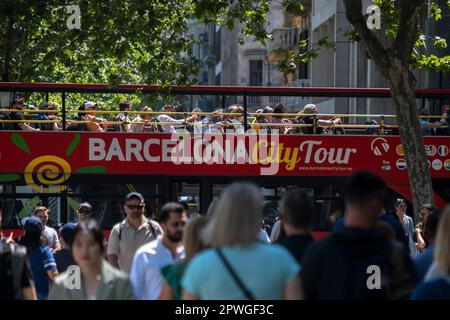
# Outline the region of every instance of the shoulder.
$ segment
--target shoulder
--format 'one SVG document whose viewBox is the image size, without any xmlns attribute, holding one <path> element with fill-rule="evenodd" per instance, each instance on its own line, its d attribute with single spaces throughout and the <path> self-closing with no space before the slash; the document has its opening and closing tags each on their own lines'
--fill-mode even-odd
<svg viewBox="0 0 450 320">
<path fill-rule="evenodd" d="M 156 254 L 159 243 L 159 240 L 154 240 L 145 244 L 139 248 L 136 252 L 136 257 L 146 255 L 154 255 Z"/>
<path fill-rule="evenodd" d="M 121 226 L 122 225 L 124 225 L 124 221 L 122 221 L 114 225 L 112 229 L 111 230 L 111 234 L 114 233 L 119 233 Z"/>
<path fill-rule="evenodd" d="M 431 281 L 422 283 L 417 286 L 412 295 L 412 299 L 417 300 L 435 299 L 444 298 L 443 295 L 446 295 L 448 299 L 450 296 L 450 285 L 443 279 L 438 279 Z"/>
</svg>

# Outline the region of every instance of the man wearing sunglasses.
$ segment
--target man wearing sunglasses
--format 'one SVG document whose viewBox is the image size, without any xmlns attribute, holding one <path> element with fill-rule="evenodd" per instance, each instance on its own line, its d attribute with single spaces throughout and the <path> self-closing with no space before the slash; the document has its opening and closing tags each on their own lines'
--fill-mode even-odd
<svg viewBox="0 0 450 320">
<path fill-rule="evenodd" d="M 78 209 L 77 212 L 77 222 L 80 222 L 85 221 L 90 219 L 92 215 L 92 207 L 90 203 L 88 202 L 84 202 L 80 204 Z"/>
<path fill-rule="evenodd" d="M 184 227 L 187 221 L 187 216 L 182 205 L 172 202 L 164 205 L 161 210 L 159 217 L 159 221 L 164 232 L 163 236 L 143 246 L 137 250 L 133 263 L 130 277 L 135 293 L 136 298 L 140 300 L 157 300 L 160 294 L 164 280 L 160 270 L 166 266 L 181 261 L 185 256 L 184 248 L 182 241 Z"/>
<path fill-rule="evenodd" d="M 163 233 L 162 229 L 157 222 L 145 217 L 145 203 L 143 195 L 136 192 L 132 192 L 125 197 L 123 207 L 126 217 L 123 221 L 115 225 L 111 231 L 108 242 L 107 253 L 107 257 L 110 264 L 128 274 L 130 273 L 134 255 L 139 247 L 157 238 L 157 236 Z"/>
</svg>

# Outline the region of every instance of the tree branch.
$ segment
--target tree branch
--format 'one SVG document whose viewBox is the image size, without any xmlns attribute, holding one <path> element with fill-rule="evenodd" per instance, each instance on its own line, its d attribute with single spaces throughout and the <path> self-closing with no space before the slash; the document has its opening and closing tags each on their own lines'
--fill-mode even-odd
<svg viewBox="0 0 450 320">
<path fill-rule="evenodd" d="M 418 0 L 398 0 L 398 11 L 400 15 L 400 19 L 396 38 L 392 46 L 395 57 L 409 67 L 411 54 L 418 36 L 418 14 L 424 1 Z"/>
<path fill-rule="evenodd" d="M 382 74 L 387 78 L 389 78 L 388 71 L 389 67 L 388 50 L 385 48 L 383 46 L 379 40 L 372 31 L 367 28 L 366 21 L 362 14 L 362 0 L 344 0 L 345 5 L 346 9 L 346 16 L 348 21 L 352 24 L 359 36 L 367 52 L 370 57 L 376 64 L 379 68 Z"/>
</svg>

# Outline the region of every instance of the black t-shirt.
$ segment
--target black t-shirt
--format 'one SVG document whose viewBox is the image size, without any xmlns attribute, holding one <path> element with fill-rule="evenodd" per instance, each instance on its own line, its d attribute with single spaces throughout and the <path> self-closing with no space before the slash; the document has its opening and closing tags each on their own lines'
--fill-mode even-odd
<svg viewBox="0 0 450 320">
<path fill-rule="evenodd" d="M 21 113 L 15 112 L 11 112 L 10 115 L 10 119 L 13 120 L 25 120 L 23 114 Z M 22 130 L 22 128 L 18 125 L 21 123 L 16 122 L 14 123 L 12 123 L 13 129 L 14 130 Z"/>
<path fill-rule="evenodd" d="M 12 257 L 11 252 L 7 245 L 0 241 L 0 285 L 0 300 L 12 300 L 16 298 L 16 294 L 13 282 Z M 20 289 L 22 289 L 30 287 L 32 283 L 32 277 L 31 270 L 27 261 L 24 261 L 24 265 L 21 276 L 20 281 Z M 25 255 L 22 259 L 27 259 Z"/>
<path fill-rule="evenodd" d="M 315 241 L 311 235 L 294 235 L 292 236 L 286 236 L 283 240 L 279 242 L 279 244 L 289 250 L 292 255 L 297 261 L 300 265 L 302 264 L 304 255 L 307 249 Z"/>
</svg>

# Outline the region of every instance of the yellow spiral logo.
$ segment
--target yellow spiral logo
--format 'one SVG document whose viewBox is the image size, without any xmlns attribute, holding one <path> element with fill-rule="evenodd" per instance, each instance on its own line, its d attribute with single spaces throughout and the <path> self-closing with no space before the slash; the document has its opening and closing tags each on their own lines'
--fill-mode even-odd
<svg viewBox="0 0 450 320">
<path fill-rule="evenodd" d="M 58 186 L 68 180 L 71 174 L 71 166 L 67 161 L 59 157 L 50 155 L 44 155 L 46 156 L 41 156 L 34 159 L 26 166 L 24 173 L 25 182 L 29 185 L 31 185 L 33 189 L 41 193 L 56 193 L 65 190 L 67 186 Z M 45 185 L 47 187 L 42 187 L 41 185 Z"/>
</svg>

